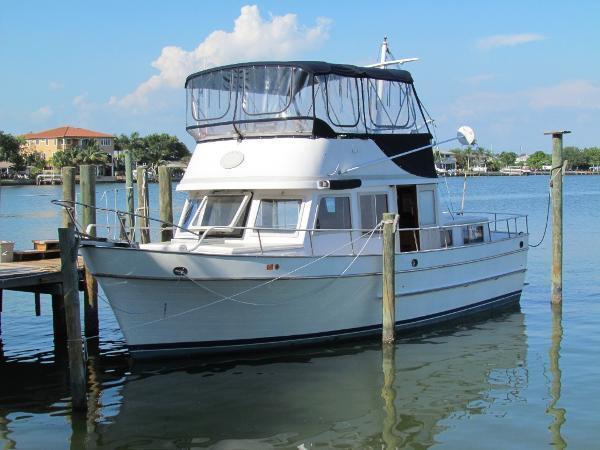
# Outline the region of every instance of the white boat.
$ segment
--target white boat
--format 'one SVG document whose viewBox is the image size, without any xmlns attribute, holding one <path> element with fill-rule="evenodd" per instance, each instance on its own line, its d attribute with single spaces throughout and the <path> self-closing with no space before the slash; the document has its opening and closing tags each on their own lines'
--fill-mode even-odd
<svg viewBox="0 0 600 450">
<path fill-rule="evenodd" d="M 385 211 L 397 213 L 396 282 L 396 325 L 399 330 L 412 329 L 518 303 L 523 286 L 529 237 L 524 215 L 442 213 L 428 125 L 409 71 L 314 62 L 254 62 L 214 68 L 190 75 L 186 81 L 189 132 L 198 144 L 186 172 L 177 189 L 189 195 L 171 241 L 140 245 L 83 239 L 81 253 L 108 298 L 134 358 L 186 354 L 194 352 L 225 352 L 307 344 L 381 333 L 382 241 L 379 224 Z M 468 130 L 461 131 L 459 139 L 472 141 Z"/>
<path fill-rule="evenodd" d="M 501 169 L 500 172 L 507 175 L 530 175 L 531 171 L 528 167 L 524 166 L 508 166 L 506 167 Z"/>
</svg>

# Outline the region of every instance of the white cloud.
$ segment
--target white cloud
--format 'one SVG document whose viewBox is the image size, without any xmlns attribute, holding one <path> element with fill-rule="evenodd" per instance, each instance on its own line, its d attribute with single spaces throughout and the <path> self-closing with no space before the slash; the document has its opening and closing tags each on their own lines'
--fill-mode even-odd
<svg viewBox="0 0 600 450">
<path fill-rule="evenodd" d="M 492 35 L 478 40 L 476 46 L 483 50 L 490 50 L 494 48 L 515 46 L 531 42 L 539 41 L 546 39 L 543 35 L 535 33 L 524 33 L 522 34 Z"/>
<path fill-rule="evenodd" d="M 154 93 L 166 89 L 181 88 L 186 77 L 193 72 L 217 65 L 227 64 L 241 61 L 266 59 L 270 60 L 285 59 L 316 47 L 328 38 L 328 31 L 331 20 L 324 18 L 317 18 L 315 26 L 308 28 L 299 24 L 296 14 L 288 14 L 281 16 L 271 16 L 267 21 L 261 17 L 259 9 L 256 5 L 242 6 L 240 16 L 235 20 L 233 31 L 215 30 L 193 50 L 187 51 L 179 47 L 171 46 L 164 47 L 160 55 L 151 65 L 160 72 L 140 84 L 134 91 L 121 98 L 111 97 L 108 104 L 136 111 L 149 104 L 149 96 Z"/>
<path fill-rule="evenodd" d="M 596 83 L 586 80 L 568 80 L 552 86 L 542 87 L 531 90 L 528 94 L 530 106 L 536 109 L 557 108 L 596 109 L 600 109 L 600 83 Z"/>
<path fill-rule="evenodd" d="M 41 107 L 35 111 L 31 113 L 30 112 L 30 117 L 34 120 L 38 121 L 42 121 L 46 120 L 52 116 L 53 115 L 53 111 L 50 106 L 46 105 Z"/>
<path fill-rule="evenodd" d="M 50 81 L 49 83 L 49 87 L 50 89 L 55 91 L 63 89 L 64 85 L 62 83 L 55 81 Z"/>
</svg>

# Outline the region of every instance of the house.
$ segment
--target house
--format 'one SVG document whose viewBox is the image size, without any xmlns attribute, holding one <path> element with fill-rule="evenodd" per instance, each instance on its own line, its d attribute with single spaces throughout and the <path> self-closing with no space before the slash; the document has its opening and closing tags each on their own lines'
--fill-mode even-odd
<svg viewBox="0 0 600 450">
<path fill-rule="evenodd" d="M 454 154 L 452 152 L 440 150 L 435 150 L 438 156 L 436 159 L 436 169 L 438 173 L 452 173 L 456 172 L 456 165 L 457 161 Z"/>
<path fill-rule="evenodd" d="M 46 160 L 50 159 L 55 152 L 67 149 L 74 147 L 81 147 L 94 140 L 97 141 L 100 149 L 105 152 L 112 158 L 114 150 L 114 135 L 103 133 L 82 128 L 78 128 L 69 126 L 65 126 L 35 133 L 28 133 L 23 136 L 25 143 L 22 148 L 24 152 L 28 153 L 37 152 L 42 154 Z"/>
<path fill-rule="evenodd" d="M 525 165 L 530 155 L 526 154 L 522 154 L 517 157 L 515 162 L 516 162 L 517 165 Z"/>
<path fill-rule="evenodd" d="M 0 161 L 0 177 L 8 177 L 12 173 L 14 165 L 13 163 L 6 161 Z"/>
</svg>

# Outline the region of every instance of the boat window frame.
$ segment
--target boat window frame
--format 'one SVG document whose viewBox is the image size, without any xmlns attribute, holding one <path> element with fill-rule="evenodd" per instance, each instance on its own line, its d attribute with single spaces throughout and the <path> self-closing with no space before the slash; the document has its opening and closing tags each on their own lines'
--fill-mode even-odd
<svg viewBox="0 0 600 450">
<path fill-rule="evenodd" d="M 374 227 L 364 227 L 362 213 L 361 201 L 362 197 L 370 196 L 374 197 L 378 195 L 384 195 L 386 200 L 387 212 L 393 212 L 389 210 L 392 203 L 390 200 L 389 191 L 364 191 L 357 193 L 358 214 L 360 221 L 360 226 L 362 231 L 372 231 Z M 382 228 L 375 231 L 378 232 L 382 232 Z M 378 224 L 377 220 L 374 226 Z M 384 218 L 382 217 L 380 221 Z M 375 211 L 376 214 L 376 208 Z"/>
<path fill-rule="evenodd" d="M 240 101 L 241 110 L 248 116 L 276 116 L 283 113 L 289 109 L 292 103 L 293 97 L 293 79 L 295 67 L 277 66 L 257 66 L 260 67 L 272 67 L 278 69 L 285 68 L 290 69 L 291 74 L 288 85 L 288 99 L 284 108 L 277 111 L 262 112 L 254 113 L 248 111 L 244 104 L 244 100 L 246 95 L 246 78 L 247 68 L 245 67 L 240 70 L 237 90 Z M 240 122 L 238 121 L 234 118 L 234 122 Z M 250 123 L 255 121 L 246 121 Z M 265 95 L 264 91 L 261 95 Z M 251 67 L 257 67 L 256 65 Z M 269 117 L 265 119 L 271 119 Z M 287 117 L 282 119 L 288 119 Z"/>
<path fill-rule="evenodd" d="M 352 204 L 353 196 L 348 193 L 345 194 L 341 193 L 339 194 L 325 194 L 317 196 L 316 200 L 316 207 L 312 230 L 313 228 L 313 232 L 332 232 L 347 231 L 352 230 L 352 226 L 353 218 L 352 219 L 353 210 Z M 321 207 L 321 200 L 326 198 L 347 198 L 348 200 L 349 212 L 348 216 L 350 221 L 350 228 L 319 228 L 317 223 L 319 218 L 319 214 Z"/>
<path fill-rule="evenodd" d="M 213 192 L 204 194 L 201 198 L 196 197 L 194 200 L 198 200 L 200 203 L 194 215 L 189 219 L 191 223 L 197 222 L 201 214 L 203 215 L 208 201 L 208 197 L 244 196 L 237 210 L 229 224 L 216 226 L 212 225 L 207 226 L 197 225 L 191 225 L 187 227 L 183 227 L 190 206 L 186 207 L 185 211 L 182 215 L 182 227 L 187 231 L 195 232 L 200 231 L 205 231 L 218 226 L 218 230 L 211 230 L 211 233 L 220 236 L 225 236 L 235 233 L 235 236 L 228 237 L 241 237 L 244 230 L 238 230 L 237 227 L 244 227 L 245 223 L 236 225 L 244 215 L 247 217 L 252 196 L 252 192 L 246 191 L 241 192 Z"/>
<path fill-rule="evenodd" d="M 256 207 L 256 214 L 253 215 L 254 219 L 253 224 L 253 230 L 255 234 L 259 234 L 257 230 L 260 230 L 261 235 L 270 233 L 279 235 L 284 234 L 290 235 L 298 233 L 300 224 L 302 220 L 304 208 L 306 201 L 303 197 L 297 196 L 275 197 L 269 196 L 271 197 L 262 197 L 255 199 L 258 203 Z M 266 227 L 258 226 L 257 223 L 262 202 L 265 201 L 299 201 L 298 218 L 294 228 L 285 228 L 277 229 Z"/>
<path fill-rule="evenodd" d="M 222 119 L 224 117 L 230 112 L 232 104 L 232 94 L 234 91 L 234 86 L 236 86 L 238 82 L 237 78 L 237 74 L 235 70 L 230 70 L 232 77 L 230 83 L 229 90 L 227 91 L 229 95 L 228 100 L 228 106 L 226 110 L 222 115 L 214 117 L 206 118 L 199 118 L 197 113 L 200 109 L 199 104 L 195 110 L 194 105 L 196 104 L 195 99 L 194 91 L 198 91 L 201 89 L 192 87 L 189 91 L 190 91 L 189 99 L 191 104 L 190 111 L 193 119 L 199 124 L 204 121 L 203 125 L 207 126 L 211 124 L 215 121 Z M 218 70 L 219 73 L 225 72 L 225 70 Z M 235 109 L 235 100 L 234 103 L 233 101 Z M 233 98 L 237 98 L 237 94 L 236 96 Z M 235 90 L 237 91 L 237 87 Z"/>
<path fill-rule="evenodd" d="M 340 79 L 353 80 L 356 92 L 355 104 L 357 108 L 356 115 L 356 121 L 352 124 L 347 124 L 343 125 L 338 123 L 332 119 L 330 111 L 330 101 L 329 80 L 331 73 L 323 76 L 325 79 L 325 88 L 324 92 L 325 96 L 325 107 L 328 121 L 336 127 L 343 128 L 357 128 L 364 113 L 361 108 L 363 93 L 363 84 L 361 79 L 359 89 L 359 78 L 345 77 L 341 75 L 332 75 Z M 316 101 L 316 94 L 313 98 L 313 106 Z"/>
</svg>

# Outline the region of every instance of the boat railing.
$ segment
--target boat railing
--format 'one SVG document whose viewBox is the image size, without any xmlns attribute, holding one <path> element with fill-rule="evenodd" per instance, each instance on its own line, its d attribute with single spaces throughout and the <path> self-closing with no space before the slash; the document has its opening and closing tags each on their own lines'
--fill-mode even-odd
<svg viewBox="0 0 600 450">
<path fill-rule="evenodd" d="M 470 211 L 458 214 L 454 212 L 451 223 L 432 226 L 410 227 L 396 227 L 399 240 L 405 238 L 407 234 L 412 235 L 416 252 L 471 245 L 476 242 L 487 243 L 512 238 L 529 233 L 527 215 L 523 214 Z M 278 228 L 247 226 L 211 226 L 200 229 L 191 229 L 151 217 L 146 217 L 150 223 L 157 223 L 160 230 L 170 229 L 174 232 L 178 231 L 183 233 L 175 237 L 180 240 L 191 240 L 195 243 L 186 251 L 193 252 L 207 242 L 207 238 L 229 237 L 223 233 L 238 232 L 242 235 L 247 232 L 255 233 L 260 254 L 264 254 L 273 246 L 285 246 L 280 238 L 276 243 L 272 239 L 274 235 L 288 235 L 300 233 L 307 233 L 311 256 L 319 255 L 318 248 L 323 244 L 315 242 L 316 237 L 325 233 L 348 236 L 347 241 L 341 242 L 339 250 L 349 249 L 347 254 L 352 255 L 363 254 L 367 243 L 365 239 L 377 238 L 381 237 L 381 223 L 372 229 L 355 228 L 351 229 L 297 228 Z M 131 238 L 135 229 L 153 229 L 153 227 L 128 227 L 125 220 L 129 216 L 141 218 L 146 216 L 115 209 L 99 207 L 76 202 L 53 200 L 52 203 L 66 208 L 75 223 L 80 236 L 85 239 L 98 239 L 93 231 L 106 230 L 106 236 L 100 239 L 109 239 L 135 245 Z M 115 224 L 89 224 L 83 231 L 76 220 L 74 211 L 76 206 L 89 207 L 102 212 L 116 214 Z M 471 231 L 481 232 L 481 237 L 471 242 L 455 244 L 453 236 L 454 230 L 461 230 L 467 234 Z M 420 236 L 427 233 L 439 233 L 440 245 L 433 248 L 422 248 Z M 484 220 L 478 220 L 484 214 L 489 217 Z M 487 233 L 483 233 L 483 227 L 487 227 Z M 469 215 L 478 215 L 470 220 Z"/>
</svg>

